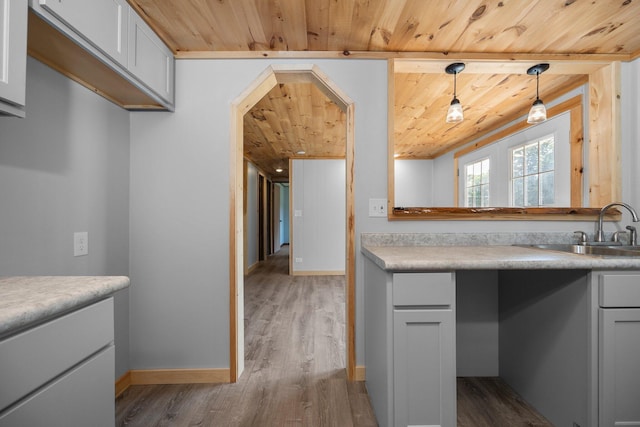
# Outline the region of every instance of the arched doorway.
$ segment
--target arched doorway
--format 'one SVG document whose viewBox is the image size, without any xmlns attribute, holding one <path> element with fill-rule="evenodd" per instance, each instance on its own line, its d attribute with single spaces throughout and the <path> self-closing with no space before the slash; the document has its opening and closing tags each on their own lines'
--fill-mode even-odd
<svg viewBox="0 0 640 427">
<path fill-rule="evenodd" d="M 277 84 L 296 83 L 312 83 L 317 87 L 346 114 L 346 150 L 345 154 L 346 172 L 346 256 L 345 264 L 346 294 L 346 361 L 347 379 L 355 380 L 355 224 L 354 191 L 354 161 L 355 145 L 354 122 L 354 104 L 316 65 L 271 65 L 253 81 L 249 87 L 232 102 L 231 109 L 230 146 L 230 245 L 229 249 L 230 257 L 230 381 L 235 382 L 244 369 L 244 311 L 243 276 L 244 272 L 243 255 L 243 117 L 251 108 Z"/>
</svg>

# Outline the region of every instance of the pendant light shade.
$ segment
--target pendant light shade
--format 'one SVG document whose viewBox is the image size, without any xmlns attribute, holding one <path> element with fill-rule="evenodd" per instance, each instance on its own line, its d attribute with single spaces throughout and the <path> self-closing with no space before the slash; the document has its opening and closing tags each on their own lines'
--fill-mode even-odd
<svg viewBox="0 0 640 427">
<path fill-rule="evenodd" d="M 463 121 L 463 111 L 462 106 L 456 96 L 457 74 L 466 68 L 464 63 L 453 63 L 447 66 L 445 70 L 447 74 L 454 74 L 454 91 L 453 98 L 451 102 L 447 113 L 446 120 L 447 123 L 457 123 Z"/>
<path fill-rule="evenodd" d="M 532 124 L 540 123 L 545 121 L 547 117 L 545 105 L 539 97 L 539 76 L 549 68 L 549 64 L 545 63 L 541 63 L 529 68 L 527 71 L 527 75 L 536 75 L 536 99 L 533 104 L 531 108 L 527 119 L 527 123 Z"/>
<path fill-rule="evenodd" d="M 454 97 L 448 109 L 446 120 L 447 123 L 457 123 L 463 121 L 463 112 L 462 107 L 458 99 Z"/>
</svg>

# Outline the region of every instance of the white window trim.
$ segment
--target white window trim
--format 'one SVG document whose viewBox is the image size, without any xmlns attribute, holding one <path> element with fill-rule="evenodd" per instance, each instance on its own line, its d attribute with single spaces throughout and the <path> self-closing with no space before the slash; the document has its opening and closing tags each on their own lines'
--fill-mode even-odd
<svg viewBox="0 0 640 427">
<path fill-rule="evenodd" d="M 493 168 L 492 161 L 490 157 L 482 157 L 480 158 L 466 163 L 461 167 L 462 173 L 462 193 L 463 191 L 462 198 L 462 202 L 461 206 L 468 207 L 482 207 L 480 206 L 468 206 L 467 201 L 466 192 L 467 188 L 466 184 L 467 180 L 467 166 L 475 164 L 488 160 L 489 162 L 489 196 L 491 202 L 491 187 L 492 183 L 491 174 Z"/>
<path fill-rule="evenodd" d="M 483 158 L 490 158 L 490 206 L 504 207 L 509 205 L 510 170 L 511 166 L 509 151 L 513 146 L 519 146 L 531 141 L 538 140 L 553 133 L 555 142 L 554 152 L 555 172 L 554 182 L 556 194 L 554 206 L 570 206 L 571 195 L 570 130 L 570 112 L 566 111 L 536 126 L 532 126 L 462 156 L 458 160 L 460 178 L 464 178 L 464 165 L 475 162 Z M 465 206 L 465 183 L 464 179 L 458 179 L 458 206 Z"/>
</svg>

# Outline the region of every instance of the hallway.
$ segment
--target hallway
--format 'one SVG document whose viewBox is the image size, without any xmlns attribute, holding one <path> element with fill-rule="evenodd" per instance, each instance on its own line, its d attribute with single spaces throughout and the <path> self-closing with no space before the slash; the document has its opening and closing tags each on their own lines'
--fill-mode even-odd
<svg viewBox="0 0 640 427">
<path fill-rule="evenodd" d="M 117 426 L 340 426 L 377 426 L 363 383 L 347 383 L 345 369 L 344 276 L 288 276 L 288 246 L 283 246 L 281 250 L 259 265 L 245 280 L 245 371 L 236 384 L 207 385 L 203 384 L 145 386 L 131 386 L 116 402 Z"/>
</svg>

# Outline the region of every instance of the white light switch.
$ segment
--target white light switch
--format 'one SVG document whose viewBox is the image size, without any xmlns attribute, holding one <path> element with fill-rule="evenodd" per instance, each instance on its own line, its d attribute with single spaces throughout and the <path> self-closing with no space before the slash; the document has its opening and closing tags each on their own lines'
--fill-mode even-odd
<svg viewBox="0 0 640 427">
<path fill-rule="evenodd" d="M 302 217 L 302 210 L 295 210 L 294 213 L 294 217 Z"/>
<path fill-rule="evenodd" d="M 88 232 L 74 232 L 74 256 L 79 256 L 88 255 Z"/>
<path fill-rule="evenodd" d="M 387 199 L 369 199 L 369 217 L 387 217 Z"/>
</svg>

